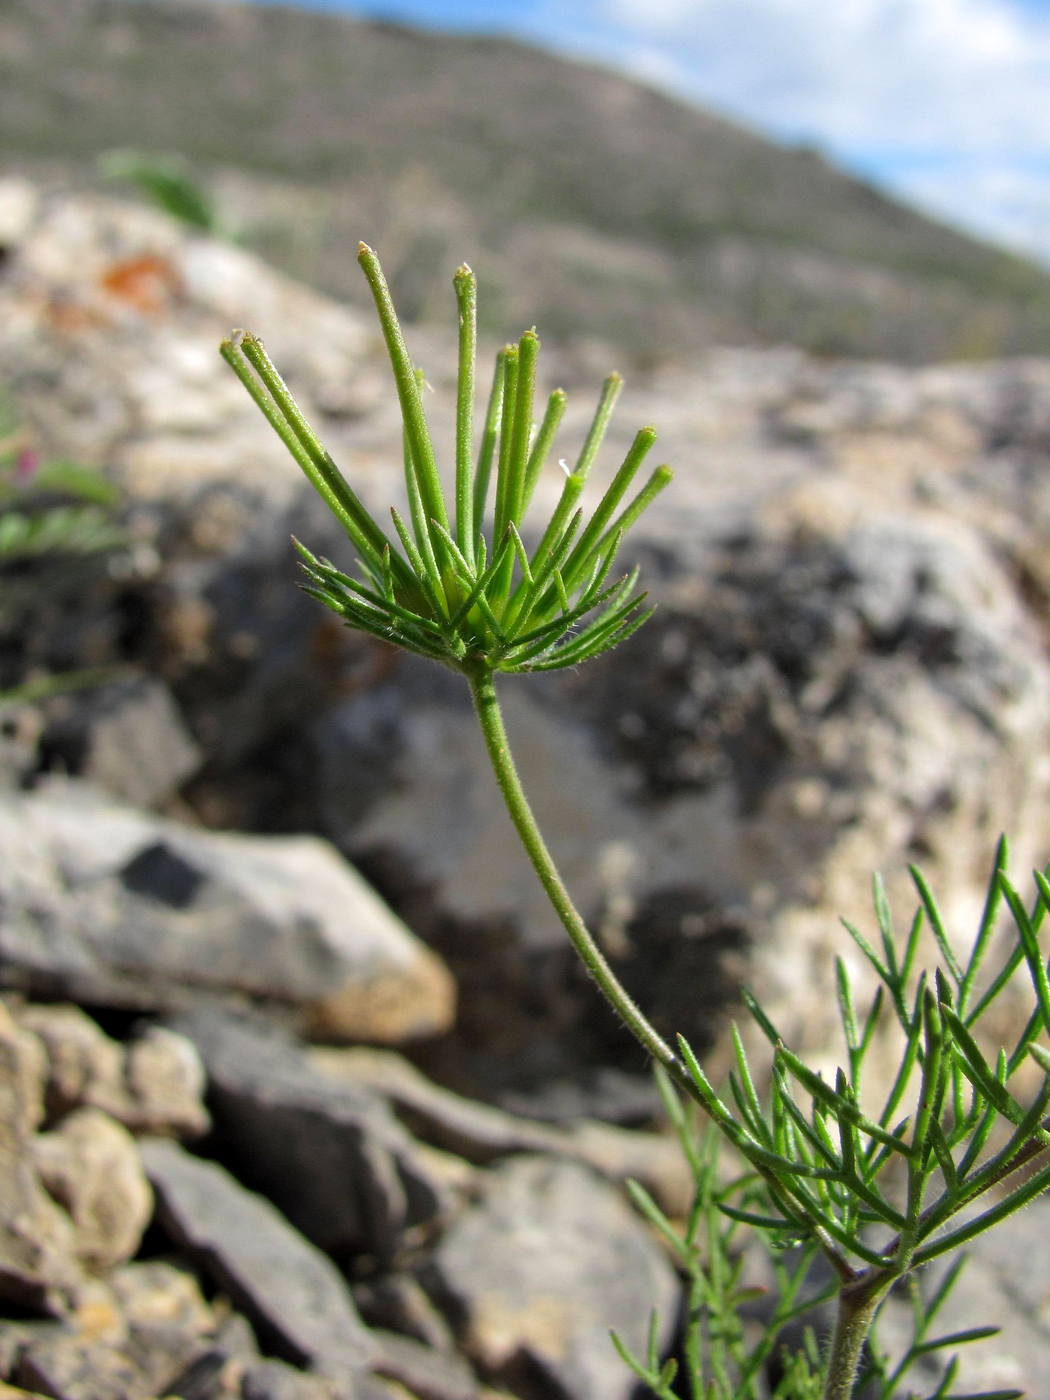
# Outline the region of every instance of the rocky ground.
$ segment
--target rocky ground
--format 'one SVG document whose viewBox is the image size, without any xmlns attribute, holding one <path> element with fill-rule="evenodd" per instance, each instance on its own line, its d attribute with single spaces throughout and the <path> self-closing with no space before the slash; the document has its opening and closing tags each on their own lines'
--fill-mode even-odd
<svg viewBox="0 0 1050 1400">
<path fill-rule="evenodd" d="M 82 666 L 103 672 L 93 687 L 4 707 L 0 743 L 0 1300 L 0 1389 L 74 1400 L 378 1397 L 616 1400 L 632 1393 L 606 1331 L 638 1339 L 655 1304 L 673 1332 L 679 1288 L 670 1260 L 624 1204 L 620 1182 L 633 1175 L 677 1211 L 688 1188 L 679 1158 L 657 1130 L 645 1064 L 579 975 L 512 842 L 457 680 L 343 632 L 296 590 L 290 533 L 339 557 L 333 530 L 215 350 L 233 325 L 255 328 L 312 412 L 337 459 L 376 508 L 399 489 L 397 416 L 373 330 L 348 311 L 280 278 L 236 248 L 190 236 L 158 215 L 10 181 L 0 184 L 0 383 L 20 416 L 23 446 L 104 470 L 123 492 L 124 547 L 63 572 L 32 565 L 6 580 L 0 607 L 0 687 Z M 508 724 L 550 839 L 612 959 L 663 1030 L 687 1032 L 718 1071 L 740 980 L 754 987 L 792 1044 L 832 1068 L 838 1053 L 831 972 L 842 914 L 870 928 L 868 878 L 881 868 L 904 923 L 912 911 L 905 864 L 919 861 L 962 937 L 972 927 L 998 832 L 1011 834 L 1017 877 L 1048 854 L 1050 360 L 905 369 L 712 348 L 701 364 L 660 364 L 624 394 L 606 463 L 650 420 L 678 477 L 642 531 L 641 561 L 659 613 L 623 651 L 576 673 L 505 686 Z M 970 1357 L 972 1385 L 1039 1384 L 1050 1331 L 1050 1280 L 1034 1255 L 1021 1288 L 1011 1259 L 1043 1203 L 1016 1236 L 993 1234 L 959 1291 L 958 1325 L 1008 1321 L 1011 1330 Z M 579 441 L 610 352 L 583 341 L 540 373 L 571 390 L 563 452 Z M 434 423 L 449 441 L 449 340 L 430 332 L 412 342 L 430 384 Z"/>
</svg>

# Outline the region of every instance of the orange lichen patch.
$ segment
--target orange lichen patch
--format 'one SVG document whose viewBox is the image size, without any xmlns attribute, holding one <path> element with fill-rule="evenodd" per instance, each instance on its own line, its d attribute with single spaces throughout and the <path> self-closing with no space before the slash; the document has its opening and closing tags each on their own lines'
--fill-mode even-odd
<svg viewBox="0 0 1050 1400">
<path fill-rule="evenodd" d="M 95 309 L 90 308 L 74 300 L 67 295 L 57 294 L 43 300 L 41 306 L 41 318 L 54 330 L 63 335 L 75 335 L 91 331 L 106 324 L 106 319 Z"/>
<path fill-rule="evenodd" d="M 100 289 L 146 315 L 159 315 L 168 309 L 172 301 L 182 290 L 181 276 L 171 260 L 159 254 L 146 253 L 119 260 L 113 264 L 98 278 Z"/>
</svg>

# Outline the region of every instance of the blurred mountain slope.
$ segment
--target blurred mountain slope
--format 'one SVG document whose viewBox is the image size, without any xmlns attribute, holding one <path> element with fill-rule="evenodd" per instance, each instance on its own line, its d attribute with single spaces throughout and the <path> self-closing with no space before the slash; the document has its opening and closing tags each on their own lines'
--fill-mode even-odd
<svg viewBox="0 0 1050 1400">
<path fill-rule="evenodd" d="M 0 0 L 0 159 L 8 167 L 91 186 L 99 153 L 122 147 L 183 156 L 239 237 L 291 272 L 338 296 L 362 297 L 352 252 L 359 237 L 379 245 L 409 313 L 427 316 L 436 266 L 469 259 L 481 278 L 490 327 L 506 330 L 527 314 L 550 339 L 586 331 L 646 356 L 677 355 L 713 343 L 795 343 L 818 353 L 872 355 L 907 361 L 1043 351 L 1050 342 L 1050 273 L 921 216 L 834 168 L 813 150 L 780 147 L 714 115 L 623 77 L 505 39 L 426 33 L 401 26 L 266 5 L 180 0 Z"/>
</svg>

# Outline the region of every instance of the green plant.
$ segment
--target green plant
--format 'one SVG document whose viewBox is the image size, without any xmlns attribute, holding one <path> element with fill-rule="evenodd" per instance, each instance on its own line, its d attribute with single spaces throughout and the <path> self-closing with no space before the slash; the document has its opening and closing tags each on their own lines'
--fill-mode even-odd
<svg viewBox="0 0 1050 1400">
<path fill-rule="evenodd" d="M 835 1274 L 823 1297 L 837 1299 L 837 1320 L 822 1397 L 845 1400 L 861 1382 L 874 1400 L 892 1400 L 911 1365 L 923 1356 L 995 1334 L 994 1326 L 930 1338 L 928 1329 L 952 1288 L 963 1261 L 960 1255 L 930 1300 L 917 1293 L 916 1270 L 960 1247 L 1036 1197 L 1050 1184 L 1048 1109 L 1050 1105 L 1050 1055 L 1039 1041 L 1050 1032 L 1050 987 L 1037 939 L 1050 901 L 1050 880 L 1038 873 L 1034 905 L 1029 911 L 1006 875 L 1007 846 L 1001 841 L 989 882 L 982 919 L 964 957 L 951 945 L 934 895 L 918 870 L 911 871 L 921 901 L 902 944 L 895 935 L 882 883 L 875 880 L 876 946 L 852 925 L 846 927 L 875 977 L 876 988 L 865 1013 L 859 1015 L 852 979 L 843 958 L 835 963 L 845 1065 L 829 1084 L 792 1053 L 755 999 L 745 992 L 745 1004 L 772 1051 L 772 1092 L 761 1102 L 738 1029 L 732 1028 L 736 1063 L 725 1098 L 718 1097 L 686 1043 L 680 1045 L 701 1104 L 751 1170 L 722 1186 L 696 1153 L 695 1132 L 664 1074 L 663 1095 L 693 1167 L 698 1193 L 685 1232 L 677 1231 L 639 1187 L 632 1190 L 639 1207 L 674 1248 L 694 1288 L 687 1327 L 698 1333 L 727 1311 L 718 1281 L 730 1272 L 734 1223 L 763 1230 L 773 1244 L 778 1299 L 770 1331 L 820 1300 L 796 1301 L 810 1264 L 819 1251 Z M 1022 969 L 1031 981 L 1035 996 L 1011 1048 L 989 1062 L 978 1043 L 983 1021 Z M 890 1288 L 905 1278 L 915 1285 L 915 1336 L 906 1354 L 893 1365 L 874 1342 L 874 1318 Z M 719 1372 L 717 1355 L 703 1400 L 757 1400 L 754 1358 L 768 1355 L 768 1335 L 749 1358 L 734 1344 L 721 1347 L 734 1364 L 730 1381 Z M 895 1031 L 897 1072 L 888 1088 L 863 1083 L 869 1051 Z M 670 1396 L 670 1376 L 620 1349 L 657 1395 Z M 916 967 L 924 928 L 939 953 L 932 975 Z M 1027 1094 L 1011 1088 L 1034 1064 L 1043 1084 Z M 1004 905 L 1018 935 L 1004 943 L 994 935 Z M 933 1400 L 948 1400 L 958 1362 L 951 1360 Z M 809 1392 L 801 1380 L 783 1395 L 802 1400 Z M 790 1272 L 779 1260 L 788 1246 L 796 1250 Z M 1013 1390 L 994 1392 L 994 1400 L 1021 1395 Z"/>
<path fill-rule="evenodd" d="M 163 155 L 128 149 L 105 151 L 98 159 L 98 168 L 104 177 L 132 184 L 158 207 L 191 228 L 213 234 L 220 234 L 222 230 L 214 203 L 192 174 L 188 162 L 178 155 Z"/>
<path fill-rule="evenodd" d="M 100 473 L 64 460 L 44 460 L 30 447 L 10 405 L 0 400 L 0 627 L 19 615 L 27 600 L 38 600 L 45 589 L 59 587 L 72 564 L 90 556 L 108 553 L 126 543 L 126 535 L 114 516 L 120 493 Z M 38 699 L 60 690 L 99 683 L 107 674 L 93 669 L 37 677 L 0 692 L 0 701 Z"/>
<path fill-rule="evenodd" d="M 123 532 L 114 524 L 113 509 L 119 496 L 114 486 L 97 473 L 63 460 L 44 461 L 24 442 L 10 406 L 0 405 L 0 568 L 45 555 L 73 556 L 107 551 L 123 541 Z"/>
<path fill-rule="evenodd" d="M 627 639 L 649 616 L 634 571 L 608 583 L 623 537 L 671 477 L 662 466 L 623 504 L 656 435 L 643 428 L 588 519 L 578 504 L 619 388 L 619 376 L 607 378 L 587 439 L 550 518 L 530 550 L 524 540 L 524 517 L 564 408 L 564 394 L 553 392 L 538 428 L 532 425 L 537 339 L 531 330 L 499 353 L 477 456 L 474 451 L 475 281 L 468 267 L 458 269 L 459 350 L 453 511 L 448 509 L 423 408 L 420 373 L 409 355 L 378 259 L 362 244 L 358 256 L 375 301 L 400 398 L 408 521 L 392 509 L 392 536 L 370 515 L 309 425 L 257 338 L 239 332 L 221 346 L 223 355 L 344 529 L 358 556 L 358 578 L 297 544 L 310 592 L 353 627 L 449 666 L 466 677 L 497 782 L 528 857 L 580 957 L 611 1007 L 655 1062 L 697 1180 L 697 1201 L 683 1236 L 636 1190 L 637 1201 L 674 1247 L 691 1281 L 687 1380 L 693 1400 L 750 1400 L 782 1325 L 797 1314 L 809 1262 L 820 1254 L 832 1271 L 838 1321 L 823 1356 L 810 1341 L 788 1354 L 778 1400 L 848 1400 L 865 1372 L 887 1400 L 903 1372 L 866 1350 L 880 1305 L 893 1285 L 1016 1210 L 1050 1183 L 1050 1166 L 1016 1178 L 1050 1143 L 1043 1119 L 1050 1101 L 1050 1056 L 1037 1042 L 1050 1027 L 1050 986 L 1036 940 L 1050 888 L 1040 876 L 1038 904 L 1028 914 L 1005 874 L 1005 847 L 1000 850 L 983 921 L 965 959 L 953 952 L 932 894 L 916 873 L 922 906 L 900 950 L 881 888 L 876 886 L 880 950 L 850 930 L 879 985 L 872 1004 L 861 1017 L 844 962 L 837 966 L 846 1065 L 829 1084 L 790 1051 L 754 998 L 747 1008 L 772 1047 L 771 1095 L 762 1103 L 739 1034 L 727 1101 L 719 1097 L 686 1041 L 669 1046 L 622 987 L 576 909 L 534 819 L 514 764 L 497 697 L 495 675 L 576 665 Z M 733 1270 L 731 1240 L 739 1227 L 764 1231 L 775 1253 L 780 1296 L 761 1342 L 748 1351 L 737 1320 L 741 1298 Z M 975 1039 L 979 1022 L 1023 963 L 1035 989 L 1035 1004 L 1014 1047 L 989 1063 Z M 746 1165 L 745 1176 L 727 1193 L 715 1188 L 714 1169 L 678 1106 L 676 1091 L 698 1106 Z M 860 1076 L 882 1020 L 897 1023 L 902 1039 L 899 1071 L 878 1110 L 865 1107 Z M 995 919 L 1005 899 L 1019 936 L 995 974 L 986 975 Z M 658 1396 L 672 1398 L 673 1369 L 653 1354 L 641 1360 L 622 1353 Z M 969 1336 L 927 1341 L 925 1332 L 943 1297 L 920 1309 L 916 1340 L 905 1362 Z M 1009 1084 L 1030 1059 L 1043 1071 L 1043 1085 L 1028 1103 Z M 941 961 L 932 976 L 917 971 L 922 924 L 931 930 Z M 961 1224 L 959 1214 L 1002 1187 L 1006 1194 Z M 919 1081 L 917 1105 L 905 1108 L 912 1075 Z M 802 1252 L 790 1265 L 781 1251 L 791 1244 Z"/>
</svg>

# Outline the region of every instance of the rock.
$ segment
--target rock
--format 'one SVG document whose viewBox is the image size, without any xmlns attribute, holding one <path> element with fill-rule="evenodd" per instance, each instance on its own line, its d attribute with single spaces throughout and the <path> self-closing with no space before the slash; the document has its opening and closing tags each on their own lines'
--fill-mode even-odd
<svg viewBox="0 0 1050 1400">
<path fill-rule="evenodd" d="M 30 1005 L 14 1008 L 17 1022 L 35 1035 L 45 1048 L 48 1066 L 47 1103 L 49 1115 L 56 1118 L 79 1106 L 91 1106 L 102 1110 L 133 1131 L 193 1137 L 205 1132 L 209 1121 L 203 1101 L 205 1071 L 191 1042 L 162 1027 L 143 1025 L 126 1047 L 107 1037 L 96 1022 L 72 1005 Z"/>
<path fill-rule="evenodd" d="M 279 1361 L 267 1360 L 254 1363 L 245 1370 L 238 1393 L 239 1400 L 398 1400 L 398 1396 L 407 1392 L 393 1393 L 383 1381 L 375 1377 L 361 1374 L 343 1377 L 336 1381 L 297 1370 Z"/>
<path fill-rule="evenodd" d="M 62 1333 L 30 1343 L 23 1352 L 16 1376 L 17 1383 L 56 1400 L 150 1400 L 150 1389 L 146 1379 L 117 1348 L 69 1334 Z"/>
<path fill-rule="evenodd" d="M 688 597 L 639 636 L 636 654 L 645 689 L 624 675 L 615 691 L 599 676 L 577 688 L 578 706 L 603 693 L 608 701 L 595 713 L 618 755 L 648 777 L 642 789 L 690 841 L 703 832 L 691 879 L 662 929 L 659 891 L 641 904 L 628 932 L 637 973 L 625 962 L 624 974 L 642 1004 L 663 1003 L 660 1026 L 684 1025 L 697 976 L 685 972 L 726 922 L 723 911 L 740 911 L 736 964 L 790 1043 L 816 1054 L 839 1053 L 831 984 L 834 954 L 850 948 L 833 934 L 838 914 L 871 929 L 867 872 L 883 869 L 901 924 L 909 918 L 916 899 L 904 873 L 909 859 L 922 866 L 941 900 L 946 924 L 962 940 L 975 925 L 998 832 L 1017 831 L 1019 865 L 1027 861 L 1028 817 L 1045 800 L 1046 774 L 1029 763 L 1030 743 L 1050 722 L 1050 673 L 1033 645 L 1032 622 L 995 554 L 977 535 L 917 511 L 912 517 L 880 514 L 856 499 L 842 517 L 821 518 L 816 491 L 782 501 L 782 520 L 752 532 L 743 548 L 726 543 L 705 579 L 681 584 Z M 732 819 L 716 832 L 710 808 L 718 796 Z M 713 997 L 724 1005 L 733 985 L 728 977 Z"/>
<path fill-rule="evenodd" d="M 247 1369 L 241 1382 L 240 1393 L 241 1400 L 349 1400 L 347 1389 L 338 1390 L 331 1381 L 295 1370 L 284 1363 L 275 1361 L 261 1361 Z"/>
<path fill-rule="evenodd" d="M 498 1099 L 508 1090 L 537 1089 L 563 1073 L 570 1041 L 579 1062 L 592 1063 L 582 1049 L 589 1039 L 590 997 L 563 931 L 519 846 L 496 787 L 461 684 L 407 663 L 396 674 L 321 716 L 308 732 L 324 829 L 341 849 L 353 850 L 363 869 L 452 965 L 460 988 L 457 1042 L 432 1063 L 439 1076 L 471 1094 Z M 653 814 L 632 814 L 613 770 L 601 760 L 592 739 L 576 721 L 534 701 L 525 687 L 503 687 L 508 731 L 546 837 L 580 908 L 600 926 L 603 907 L 623 897 L 619 852 L 636 852 L 639 872 L 651 858 L 654 881 L 681 855 L 682 838 L 672 844 L 664 831 L 653 831 Z M 641 1077 L 645 1058 L 624 1043 L 623 1063 Z"/>
<path fill-rule="evenodd" d="M 240 1395 L 246 1367 L 241 1362 L 232 1360 L 219 1348 L 209 1348 L 194 1357 L 192 1361 L 178 1372 L 168 1389 L 170 1394 L 182 1400 L 232 1400 Z"/>
<path fill-rule="evenodd" d="M 374 1368 L 379 1375 L 402 1382 L 418 1400 L 481 1400 L 477 1380 L 469 1366 L 460 1358 L 395 1333 L 373 1331 L 372 1335 L 381 1351 Z"/>
<path fill-rule="evenodd" d="M 207 1130 L 210 1120 L 203 1103 L 205 1076 L 199 1057 L 189 1041 L 159 1026 L 146 1025 L 126 1048 L 126 1079 L 133 1108 L 125 1122 L 139 1132 L 156 1135 L 169 1134 L 183 1138 L 197 1137 Z"/>
<path fill-rule="evenodd" d="M 453 1009 L 453 985 L 441 962 L 419 943 L 326 843 L 310 837 L 268 838 L 203 832 L 147 816 L 74 781 L 53 782 L 31 793 L 0 796 L 0 895 L 8 912 L 0 937 L 6 984 L 118 1007 L 167 1007 L 187 1003 L 202 990 L 253 997 L 293 1009 L 307 1026 L 332 1036 L 398 1040 L 447 1028 Z"/>
<path fill-rule="evenodd" d="M 241 1313 L 228 1312 L 204 1346 L 189 1353 L 192 1359 L 182 1365 L 174 1378 L 166 1387 L 167 1392 L 186 1400 L 230 1400 L 240 1396 L 242 1383 L 247 1372 L 261 1361 L 252 1328 Z"/>
<path fill-rule="evenodd" d="M 4 1108 L 14 1131 L 27 1135 L 37 1129 L 45 1118 L 48 1063 L 46 1052 L 37 1038 L 26 1030 L 12 1014 L 12 1009 L 5 1000 L 0 1000 L 0 1050 L 3 1054 L 5 1074 L 11 1096 Z"/>
<path fill-rule="evenodd" d="M 44 766 L 87 779 L 114 796 L 141 807 L 156 807 L 171 797 L 201 763 L 202 754 L 188 732 L 168 687 L 155 677 L 141 676 L 95 687 L 76 697 L 62 697 L 62 704 L 52 703 L 53 714 L 41 740 Z"/>
<path fill-rule="evenodd" d="M 45 724 L 40 706 L 8 700 L 0 703 L 0 787 L 16 788 L 23 784 L 37 768 L 39 761 L 38 745 Z"/>
<path fill-rule="evenodd" d="M 521 1156 L 493 1170 L 480 1200 L 452 1225 L 437 1248 L 433 1261 L 434 1287 L 458 1323 L 463 1348 L 484 1374 L 529 1400 L 587 1400 L 599 1394 L 605 1400 L 628 1400 L 635 1384 L 611 1345 L 608 1330 L 615 1329 L 629 1346 L 642 1350 L 650 1310 L 661 1313 L 663 1344 L 668 1341 L 677 1318 L 678 1287 L 674 1272 L 661 1250 L 616 1190 L 578 1163 Z"/>
<path fill-rule="evenodd" d="M 216 1321 L 188 1276 L 170 1266 L 158 1263 L 124 1265 L 110 1283 L 94 1278 L 78 1287 L 75 1303 L 61 1323 L 24 1322 L 4 1325 L 5 1356 L 0 1364 L 1 1374 L 39 1394 L 72 1400 L 91 1400 L 92 1396 L 119 1397 L 123 1400 L 151 1400 L 170 1393 L 168 1386 L 185 1366 L 187 1355 L 201 1351 L 203 1334 L 214 1330 Z"/>
<path fill-rule="evenodd" d="M 42 1116 L 43 1065 L 38 1042 L 15 1026 L 4 1006 L 0 1005 L 0 1297 L 21 1306 L 49 1311 L 58 1309 L 79 1280 L 80 1272 L 75 1259 L 74 1230 L 69 1218 L 48 1195 L 33 1167 L 32 1131 Z"/>
<path fill-rule="evenodd" d="M 46 364 L 59 377 L 39 386 L 41 402 L 51 399 L 54 429 L 71 434 L 70 446 L 78 461 L 96 460 L 103 446 L 123 445 L 115 463 L 125 481 L 153 495 L 186 487 L 194 476 L 225 477 L 230 469 L 220 450 L 207 459 L 203 450 L 221 424 L 234 422 L 246 435 L 240 471 L 254 476 L 267 470 L 250 445 L 258 426 L 233 379 L 216 371 L 214 348 L 222 334 L 252 318 L 274 352 L 315 384 L 343 384 L 349 366 L 360 361 L 370 335 L 361 317 L 284 278 L 270 273 L 258 259 L 226 243 L 196 237 L 162 214 L 139 205 L 94 197 L 81 200 L 33 191 L 32 212 L 10 245 L 12 263 L 3 290 L 6 354 L 21 348 L 39 372 Z M 109 368 L 124 386 L 119 396 L 101 392 L 95 416 L 75 412 L 78 394 L 89 394 L 109 377 L 98 353 L 106 341 L 116 358 Z M 148 299 L 129 279 L 112 275 L 145 258 L 154 273 Z M 166 480 L 156 470 L 155 447 L 165 441 L 176 478 Z M 71 335 L 80 353 L 67 354 Z M 4 181 L 3 194 L 10 198 L 11 182 Z M 326 331 L 318 341 L 319 317 Z"/>
<path fill-rule="evenodd" d="M 185 1369 L 187 1356 L 205 1350 L 217 1324 L 215 1316 L 205 1299 L 195 1276 L 186 1268 L 164 1260 L 148 1260 L 127 1264 L 113 1271 L 107 1281 L 119 1307 L 125 1331 L 124 1352 L 148 1379 L 154 1395 L 169 1395 L 175 1378 Z"/>
<path fill-rule="evenodd" d="M 581 1119 L 561 1127 L 520 1117 L 490 1105 L 474 1102 L 431 1082 L 403 1057 L 394 1052 L 360 1048 L 349 1049 L 320 1047 L 310 1050 L 310 1063 L 343 1082 L 366 1085 L 384 1095 L 416 1134 L 442 1148 L 480 1164 L 511 1154 L 545 1152 L 587 1163 L 612 1180 L 638 1179 L 670 1214 L 687 1211 L 693 1188 L 691 1174 L 676 1143 L 661 1134 L 629 1131 L 596 1121 Z"/>
<path fill-rule="evenodd" d="M 333 1378 L 369 1369 L 377 1350 L 355 1309 L 346 1285 L 329 1259 L 297 1233 L 267 1200 L 244 1189 L 217 1164 L 194 1158 L 169 1140 L 151 1139 L 143 1143 L 144 1164 L 157 1194 L 163 1227 L 247 1313 L 267 1350 L 296 1364 L 308 1366 Z"/>
<path fill-rule="evenodd" d="M 414 1143 L 377 1094 L 367 1086 L 337 1081 L 310 1066 L 300 1046 L 272 1029 L 210 1014 L 200 1014 L 175 1021 L 176 1028 L 197 1046 L 208 1073 L 215 1128 L 227 1158 L 247 1183 L 265 1192 L 300 1230 L 319 1247 L 340 1257 L 363 1251 L 386 1261 L 395 1256 L 407 1228 L 432 1220 L 444 1206 L 445 1192 L 425 1166 Z"/>
<path fill-rule="evenodd" d="M 32 1145 L 32 1156 L 41 1180 L 52 1197 L 64 1207 L 73 1222 L 75 1254 L 87 1269 L 99 1271 L 133 1258 L 152 1213 L 152 1196 L 141 1166 L 135 1142 L 127 1130 L 97 1108 L 83 1107 L 72 1112 L 52 1131 L 38 1135 Z"/>
<path fill-rule="evenodd" d="M 448 1353 L 454 1351 L 454 1339 L 447 1320 L 435 1305 L 414 1274 L 393 1270 L 356 1282 L 353 1287 L 355 1301 L 372 1330 L 392 1331 L 426 1344 L 429 1348 Z"/>
<path fill-rule="evenodd" d="M 245 1370 L 237 1400 L 416 1400 L 406 1391 L 391 1388 L 381 1379 L 368 1375 L 345 1376 L 336 1381 L 296 1370 L 283 1363 L 270 1360 L 256 1363 Z"/>
<path fill-rule="evenodd" d="M 124 1054 L 121 1046 L 105 1034 L 94 1020 L 78 1007 L 72 1005 L 20 1004 L 14 1000 L 12 1006 L 17 1023 L 34 1036 L 42 1047 L 46 1065 L 46 1106 L 49 1117 L 59 1117 L 81 1105 L 90 1104 L 110 1113 L 115 1105 L 127 1101 L 124 1086 Z"/>
<path fill-rule="evenodd" d="M 998 832 L 1017 832 L 1017 867 L 1041 863 L 1034 834 L 1049 791 L 1046 766 L 1029 761 L 1050 732 L 1050 673 L 1036 623 L 996 550 L 974 528 L 930 512 L 881 510 L 848 480 L 771 495 L 751 524 L 655 555 L 655 581 L 664 606 L 630 643 L 630 664 L 608 659 L 567 677 L 545 695 L 505 686 L 508 730 L 541 824 L 576 898 L 629 989 L 665 1035 L 684 1034 L 714 1053 L 741 980 L 749 983 L 790 1042 L 816 1054 L 836 1053 L 838 1030 L 832 982 L 839 916 L 870 928 L 869 875 L 883 869 L 903 923 L 915 905 L 905 867 L 916 860 L 944 902 L 944 920 L 964 937 L 977 916 Z M 494 1094 L 546 1082 L 571 1060 L 638 1066 L 637 1051 L 580 976 L 509 825 L 461 696 L 412 672 L 332 710 L 314 724 L 326 829 L 448 958 L 461 984 L 460 1055 L 448 1075 L 470 1091 Z"/>
</svg>

